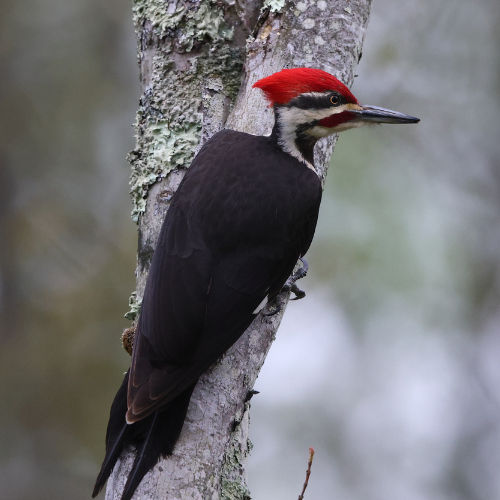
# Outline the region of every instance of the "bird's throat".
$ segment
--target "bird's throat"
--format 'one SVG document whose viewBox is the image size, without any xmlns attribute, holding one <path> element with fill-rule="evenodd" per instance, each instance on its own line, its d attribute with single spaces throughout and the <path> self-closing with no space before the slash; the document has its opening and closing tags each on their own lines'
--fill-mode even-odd
<svg viewBox="0 0 500 500">
<path fill-rule="evenodd" d="M 271 135 L 271 139 L 275 141 L 280 149 L 294 157 L 314 170 L 314 147 L 318 138 L 306 134 L 305 130 L 310 127 L 310 124 L 303 124 L 297 125 L 292 123 L 284 122 L 279 115 L 279 110 L 275 110 L 275 123 Z"/>
</svg>

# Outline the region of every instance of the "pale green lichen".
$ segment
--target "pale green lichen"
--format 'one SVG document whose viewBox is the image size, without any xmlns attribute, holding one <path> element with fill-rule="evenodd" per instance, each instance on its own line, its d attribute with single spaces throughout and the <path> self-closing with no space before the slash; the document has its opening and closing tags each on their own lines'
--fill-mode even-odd
<svg viewBox="0 0 500 500">
<path fill-rule="evenodd" d="M 148 66 L 151 76 L 148 88 L 143 96 L 137 116 L 137 148 L 128 156 L 133 168 L 130 181 L 133 205 L 132 218 L 136 222 L 145 210 L 149 188 L 159 180 L 175 169 L 188 167 L 200 140 L 204 113 L 208 106 L 201 99 L 202 92 L 213 82 L 220 83 L 220 88 L 214 91 L 233 99 L 239 89 L 243 59 L 242 50 L 228 45 L 233 36 L 234 29 L 224 19 L 224 4 L 211 0 L 185 3 L 177 7 L 164 0 L 134 0 L 134 13 L 136 26 L 142 31 L 147 24 L 161 42 Z M 195 47 L 198 52 L 192 56 Z"/>
<path fill-rule="evenodd" d="M 243 485 L 239 482 L 235 481 L 229 481 L 223 479 L 222 484 L 221 499 L 226 500 L 251 500 L 250 491 Z"/>
<path fill-rule="evenodd" d="M 262 10 L 268 9 L 271 11 L 269 12 L 277 13 L 281 12 L 283 10 L 285 6 L 286 0 L 265 0 L 263 4 Z"/>
<path fill-rule="evenodd" d="M 223 87 L 219 90 L 233 102 L 241 86 L 242 71 L 244 60 L 244 49 L 240 48 L 230 47 L 226 45 L 222 45 L 219 47 L 211 49 L 207 57 L 200 60 L 199 68 L 203 74 L 214 82 L 217 81 Z"/>
<path fill-rule="evenodd" d="M 190 162 L 194 151 L 199 141 L 201 129 L 201 120 L 177 125 L 171 125 L 165 119 L 147 124 L 144 131 L 142 146 L 141 162 L 131 159 L 134 167 L 131 174 L 130 185 L 133 202 L 132 219 L 137 223 L 139 215 L 144 212 L 146 205 L 146 199 L 149 187 L 155 183 L 158 179 L 166 175 L 175 168 L 184 166 Z"/>
<path fill-rule="evenodd" d="M 142 302 L 142 299 L 138 299 L 136 291 L 132 292 L 129 298 L 129 310 L 125 313 L 124 317 L 129 320 L 134 321 L 135 321 L 140 311 Z"/>
<path fill-rule="evenodd" d="M 187 51 L 191 50 L 195 41 L 200 42 L 207 38 L 214 42 L 219 41 L 228 41 L 232 39 L 234 32 L 234 28 L 227 25 L 224 19 L 223 12 L 216 4 L 209 1 L 202 1 L 196 11 L 188 10 L 184 19 L 184 24 L 180 29 L 181 32 L 177 42 Z"/>
<path fill-rule="evenodd" d="M 146 200 L 150 186 L 173 170 L 179 168 L 187 168 L 192 160 L 195 151 L 200 139 L 203 119 L 201 89 L 213 87 L 217 83 L 215 91 L 223 94 L 233 100 L 240 86 L 243 57 L 241 50 L 225 46 L 214 46 L 205 54 L 201 54 L 192 60 L 190 66 L 183 72 L 176 70 L 171 63 L 165 63 L 164 53 L 153 60 L 152 87 L 143 97 L 137 116 L 138 148 L 128 156 L 133 168 L 130 180 L 131 194 L 133 203 L 132 218 L 136 223 L 146 207 Z"/>
<path fill-rule="evenodd" d="M 242 472 L 244 469 L 244 463 L 253 445 L 248 438 L 242 441 L 242 423 L 239 421 L 230 437 L 229 445 L 225 453 L 222 467 L 221 484 L 221 499 L 226 500 L 251 500 L 250 492 L 246 486 Z M 243 419 L 248 418 L 249 413 L 249 402 L 246 401 L 243 412 Z"/>
<path fill-rule="evenodd" d="M 193 48 L 194 42 L 200 42 L 207 38 L 213 42 L 232 40 L 234 28 L 228 26 L 224 18 L 224 13 L 219 3 L 211 0 L 201 0 L 198 5 L 194 4 L 190 6 L 182 5 L 172 10 L 169 3 L 164 0 L 136 0 L 133 9 L 137 27 L 145 21 L 149 21 L 157 34 L 161 37 L 175 34 L 178 46 L 189 52 Z"/>
<path fill-rule="evenodd" d="M 133 13 L 137 24 L 144 20 L 150 21 L 154 27 L 159 27 L 163 32 L 169 29 L 175 29 L 184 17 L 186 9 L 184 6 L 169 11 L 169 4 L 164 0 L 134 0 Z"/>
</svg>

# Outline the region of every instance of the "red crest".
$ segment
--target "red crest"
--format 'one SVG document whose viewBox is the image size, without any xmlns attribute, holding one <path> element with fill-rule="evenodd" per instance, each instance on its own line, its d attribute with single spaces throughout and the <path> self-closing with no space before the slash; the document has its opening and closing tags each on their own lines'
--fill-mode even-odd
<svg viewBox="0 0 500 500">
<path fill-rule="evenodd" d="M 357 103 L 357 100 L 347 87 L 336 78 L 323 70 L 311 68 L 295 68 L 291 69 L 285 69 L 257 81 L 252 87 L 262 89 L 272 106 L 279 104 L 285 104 L 295 97 L 303 93 L 311 92 L 336 91 L 347 99 L 348 102 Z"/>
</svg>

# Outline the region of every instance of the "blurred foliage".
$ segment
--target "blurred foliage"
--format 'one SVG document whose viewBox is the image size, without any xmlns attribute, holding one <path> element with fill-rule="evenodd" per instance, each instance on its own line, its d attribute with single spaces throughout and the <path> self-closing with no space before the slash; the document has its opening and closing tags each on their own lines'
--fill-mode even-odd
<svg viewBox="0 0 500 500">
<path fill-rule="evenodd" d="M 375 0 L 363 56 L 353 90 L 361 101 L 421 116 L 419 126 L 377 127 L 348 132 L 340 138 L 329 174 L 316 237 L 308 257 L 312 270 L 304 284 L 309 296 L 291 305 L 256 388 L 263 392 L 253 400 L 252 433 L 255 446 L 250 465 L 250 485 L 255 497 L 279 500 L 299 495 L 309 445 L 318 449 L 307 498 L 436 500 L 489 500 L 500 497 L 499 357 L 500 353 L 500 150 L 498 116 L 500 111 L 499 8 L 497 0 L 403 3 Z M 131 4 L 117 0 L 18 2 L 3 0 L 0 19 L 0 106 L 0 318 L 1 422 L 0 475 L 3 499 L 87 499 L 102 455 L 109 405 L 129 360 L 119 341 L 130 291 L 134 288 L 136 229 L 129 217 L 127 152 L 134 146 L 132 124 L 139 94 Z"/>
<path fill-rule="evenodd" d="M 133 148 L 133 122 L 138 93 L 134 35 L 129 2 L 28 1 L 22 4 L 8 0 L 2 3 L 0 57 L 3 73 L 0 85 L 2 143 L 0 147 L 1 218 L 0 283 L 1 340 L 0 365 L 5 382 L 0 390 L 2 441 L 0 452 L 0 478 L 3 498 L 88 498 L 97 463 L 103 449 L 103 438 L 110 401 L 129 357 L 120 348 L 121 328 L 128 324 L 122 317 L 127 307 L 127 298 L 134 285 L 136 234 L 129 215 L 127 151 Z"/>
</svg>

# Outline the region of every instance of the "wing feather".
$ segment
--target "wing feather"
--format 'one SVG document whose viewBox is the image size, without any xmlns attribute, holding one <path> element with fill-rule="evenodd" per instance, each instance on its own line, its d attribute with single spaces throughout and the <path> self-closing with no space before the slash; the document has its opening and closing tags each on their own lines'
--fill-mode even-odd
<svg viewBox="0 0 500 500">
<path fill-rule="evenodd" d="M 254 311 L 266 296 L 277 294 L 292 271 L 297 259 L 307 251 L 313 235 L 321 196 L 321 186 L 314 173 L 299 164 L 291 166 L 289 158 L 276 148 L 269 148 L 262 138 L 226 131 L 217 135 L 201 150 L 177 191 L 162 228 L 148 278 L 137 330 L 129 381 L 127 421 L 133 422 L 144 418 L 171 401 L 188 387 L 235 342 L 255 317 Z M 267 155 L 275 156 L 276 163 L 266 171 L 257 156 L 268 147 Z M 253 153 L 244 158 L 234 145 L 236 133 L 241 146 L 242 139 L 249 141 L 248 150 Z M 224 162 L 214 162 L 214 151 L 222 149 L 226 152 Z"/>
</svg>

